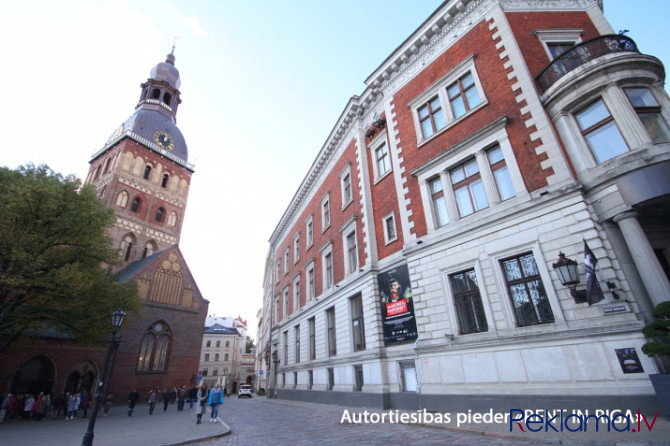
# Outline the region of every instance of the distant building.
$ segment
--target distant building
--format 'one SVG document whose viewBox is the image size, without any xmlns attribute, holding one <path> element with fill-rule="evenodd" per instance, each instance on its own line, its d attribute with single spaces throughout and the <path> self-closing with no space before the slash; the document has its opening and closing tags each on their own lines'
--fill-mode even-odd
<svg viewBox="0 0 670 446">
<path fill-rule="evenodd" d="M 237 392 L 239 385 L 247 383 L 247 377 L 253 374 L 253 363 L 245 353 L 246 345 L 246 321 L 239 316 L 235 318 L 229 317 L 218 317 L 213 315 L 206 318 L 202 340 L 202 348 L 199 369 L 203 382 L 210 387 L 217 382 L 226 388 L 227 392 L 232 394 Z"/>
<path fill-rule="evenodd" d="M 158 63 L 151 71 L 149 79 L 141 85 L 141 95 L 133 115 L 120 125 L 92 157 L 86 182 L 95 186 L 100 200 L 116 213 L 116 224 L 109 231 L 123 262 L 119 275 L 121 281 L 136 281 L 144 308 L 138 316 L 128 318 L 119 332 L 121 339 L 108 389 L 118 402 L 125 401 L 128 393 L 134 388 L 145 394 L 151 389 L 196 384 L 201 344 L 201 334 L 209 303 L 202 296 L 179 247 L 179 243 L 194 166 L 188 162 L 188 149 L 184 138 L 176 123 L 177 107 L 181 103 L 179 87 L 181 83 L 173 54 L 169 54 L 164 62 Z M 0 361 L 0 381 L 7 383 L 7 391 L 15 393 L 36 392 L 54 393 L 87 391 L 91 394 L 102 373 L 108 347 L 90 348 L 67 340 L 44 338 L 30 346 L 7 350 Z"/>
<path fill-rule="evenodd" d="M 640 53 L 631 37 L 617 35 L 604 17 L 601 1 L 447 0 L 391 54 L 374 54 L 374 44 L 364 48 L 382 64 L 366 79 L 364 92 L 350 99 L 269 239 L 259 345 L 259 369 L 266 371 L 270 397 L 372 407 L 460 411 L 468 409 L 551 408 L 580 409 L 652 407 L 657 403 L 648 377 L 660 367 L 640 351 L 645 339 L 640 330 L 654 305 L 670 299 L 670 206 L 670 100 L 664 90 L 665 70 L 659 59 Z M 598 260 L 595 275 L 603 289 L 584 296 L 585 245 Z M 582 285 L 562 281 L 554 267 L 563 256 L 577 262 Z"/>
</svg>

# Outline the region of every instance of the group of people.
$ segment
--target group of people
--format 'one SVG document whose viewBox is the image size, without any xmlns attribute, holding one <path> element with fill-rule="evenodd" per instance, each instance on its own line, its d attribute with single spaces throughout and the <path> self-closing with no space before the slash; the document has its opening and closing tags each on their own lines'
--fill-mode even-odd
<svg viewBox="0 0 670 446">
<path fill-rule="evenodd" d="M 184 410 L 185 403 L 188 398 L 191 410 L 196 405 L 197 424 L 201 424 L 206 405 L 210 407 L 210 422 L 216 422 L 218 415 L 218 410 L 224 399 L 224 391 L 217 382 L 210 391 L 204 382 L 201 387 L 193 387 L 187 390 L 184 386 L 172 389 L 168 388 L 163 392 L 159 389 L 154 389 L 150 390 L 147 401 L 149 408 L 149 414 L 153 415 L 156 404 L 163 403 L 163 412 L 167 411 L 168 407 L 171 402 L 177 402 L 177 410 L 181 411 Z M 128 395 L 128 416 L 131 418 L 136 405 L 140 398 L 139 392 L 135 389 Z"/>
<path fill-rule="evenodd" d="M 78 393 L 72 393 L 61 394 L 52 398 L 50 394 L 45 394 L 41 392 L 37 395 L 28 393 L 23 395 L 9 393 L 3 398 L 0 404 L 0 423 L 11 419 L 20 418 L 39 421 L 47 417 L 50 411 L 50 418 L 57 418 L 64 415 L 66 420 L 72 420 L 81 412 L 82 418 L 86 418 L 88 411 L 92 404 L 92 397 L 85 391 Z"/>
<path fill-rule="evenodd" d="M 89 408 L 93 406 L 93 397 L 84 391 L 80 393 L 65 393 L 53 398 L 49 395 L 44 393 L 19 395 L 7 394 L 4 398 L 0 398 L 0 424 L 7 420 L 15 418 L 31 419 L 39 421 L 46 417 L 50 410 L 53 419 L 65 416 L 65 420 L 72 420 L 80 414 L 82 418 L 86 418 Z M 193 387 L 187 390 L 184 386 L 172 389 L 168 388 L 163 392 L 159 389 L 152 389 L 149 393 L 147 402 L 149 407 L 149 415 L 153 414 L 156 404 L 162 403 L 164 412 L 168 409 L 169 403 L 177 402 L 177 410 L 182 411 L 188 399 L 190 408 L 196 407 L 197 424 L 201 424 L 203 415 L 206 411 L 206 406 L 210 406 L 210 422 L 216 422 L 218 417 L 218 410 L 224 399 L 224 391 L 217 382 L 211 390 L 204 382 L 200 387 Z M 132 417 L 136 405 L 140 398 L 140 395 L 136 388 L 128 396 L 128 416 Z M 108 394 L 103 403 L 104 415 L 108 415 L 113 403 L 112 395 Z"/>
</svg>

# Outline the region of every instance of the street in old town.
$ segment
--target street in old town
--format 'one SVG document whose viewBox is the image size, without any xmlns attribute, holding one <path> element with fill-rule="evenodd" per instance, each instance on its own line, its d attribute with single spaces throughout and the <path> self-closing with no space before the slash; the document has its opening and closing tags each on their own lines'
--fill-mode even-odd
<svg viewBox="0 0 670 446">
<path fill-rule="evenodd" d="M 398 423 L 397 419 L 404 413 L 409 418 L 413 413 L 286 401 L 255 396 L 250 399 L 229 398 L 225 400 L 216 423 L 211 423 L 207 413 L 203 418 L 203 424 L 196 424 L 195 409 L 189 410 L 188 403 L 183 411 L 177 411 L 176 405 L 170 405 L 165 413 L 161 408 L 149 416 L 147 404 L 138 404 L 132 417 L 128 417 L 124 406 L 114 406 L 108 417 L 100 417 L 96 425 L 93 445 L 98 446 L 173 446 L 187 444 L 199 446 L 253 446 L 270 445 L 277 446 L 338 445 L 452 445 L 475 446 L 540 444 L 590 445 L 670 445 L 670 420 L 659 415 L 653 423 L 651 431 L 643 424 L 640 432 L 635 424 L 626 432 L 600 430 L 595 432 L 591 423 L 588 432 L 544 432 L 544 426 L 539 432 L 520 431 L 515 425 L 511 434 L 509 423 L 462 422 L 457 426 L 456 414 L 452 414 L 450 422 L 418 423 Z M 73 420 L 47 418 L 41 421 L 14 419 L 0 425 L 0 446 L 53 444 L 64 445 L 80 445 L 89 420 L 79 417 Z"/>
</svg>

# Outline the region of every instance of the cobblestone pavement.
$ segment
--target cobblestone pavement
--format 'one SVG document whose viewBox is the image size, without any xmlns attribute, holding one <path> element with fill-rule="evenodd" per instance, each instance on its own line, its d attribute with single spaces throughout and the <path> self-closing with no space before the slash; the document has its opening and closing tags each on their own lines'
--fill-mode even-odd
<svg viewBox="0 0 670 446">
<path fill-rule="evenodd" d="M 255 397 L 250 399 L 229 398 L 224 404 L 219 414 L 232 431 L 230 435 L 206 442 L 196 443 L 197 446 L 256 446 L 267 445 L 280 446 L 381 445 L 387 446 L 412 444 L 427 445 L 493 446 L 535 444 L 512 438 L 503 438 L 458 432 L 453 432 L 440 428 L 406 424 L 364 424 L 340 423 L 345 407 L 299 403 Z M 364 409 L 357 408 L 350 411 L 362 412 Z"/>
</svg>

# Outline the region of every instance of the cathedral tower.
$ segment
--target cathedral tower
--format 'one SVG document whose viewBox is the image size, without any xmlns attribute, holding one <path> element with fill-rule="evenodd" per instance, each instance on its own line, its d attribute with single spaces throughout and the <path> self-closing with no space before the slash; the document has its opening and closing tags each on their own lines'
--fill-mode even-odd
<svg viewBox="0 0 670 446">
<path fill-rule="evenodd" d="M 141 95 L 133 115 L 115 130 L 101 149 L 94 154 L 91 160 L 87 181 L 96 187 L 100 200 L 115 211 L 117 219 L 110 233 L 122 256 L 125 265 L 149 256 L 179 243 L 183 219 L 188 198 L 189 187 L 194 166 L 188 163 L 188 149 L 184 138 L 176 123 L 177 108 L 181 102 L 179 89 L 181 82 L 175 63 L 174 49 L 164 62 L 158 64 L 151 70 L 149 79 L 141 85 Z"/>
</svg>

